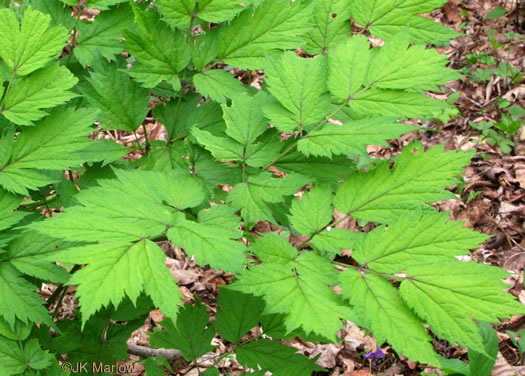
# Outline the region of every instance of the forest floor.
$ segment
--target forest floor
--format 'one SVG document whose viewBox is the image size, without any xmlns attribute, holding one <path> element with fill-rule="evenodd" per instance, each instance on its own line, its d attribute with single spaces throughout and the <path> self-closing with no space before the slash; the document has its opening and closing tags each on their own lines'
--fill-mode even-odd
<svg viewBox="0 0 525 376">
<path fill-rule="evenodd" d="M 480 262 L 499 266 L 513 273 L 507 282 L 511 285 L 509 292 L 525 303 L 523 272 L 525 265 L 525 130 L 522 125 L 525 111 L 525 5 L 515 1 L 450 0 L 445 6 L 428 16 L 466 35 L 437 50 L 449 57 L 451 67 L 462 72 L 464 77 L 443 88 L 442 94 L 435 96 L 459 106 L 456 114 L 444 114 L 439 121 L 419 123 L 424 130 L 413 132 L 391 143 L 389 147 L 369 147 L 369 154 L 374 157 L 388 158 L 398 154 L 402 147 L 417 139 L 426 147 L 444 143 L 447 150 L 462 150 L 475 149 L 477 154 L 468 167 L 462 181 L 450 189 L 459 199 L 437 203 L 438 210 L 448 210 L 452 220 L 465 221 L 466 227 L 494 236 L 467 257 Z M 329 371 L 323 375 L 340 376 L 399 375 L 442 374 L 438 370 L 427 368 L 399 357 L 385 345 L 381 349 L 387 356 L 374 364 L 362 355 L 377 348 L 376 340 L 349 322 L 341 336 L 341 344 L 314 344 L 294 339 L 286 342 L 303 353 L 312 357 L 319 355 L 317 363 Z M 227 284 L 232 278 L 219 272 L 201 269 L 180 250 L 166 244 L 169 266 L 187 300 L 191 301 L 196 293 L 207 306 L 211 314 L 215 312 L 217 291 L 220 285 Z M 500 351 L 492 375 L 509 376 L 523 373 L 523 349 L 513 343 L 512 332 L 522 331 L 525 348 L 525 315 L 505 321 L 497 327 Z M 152 311 L 145 325 L 134 333 L 129 342 L 145 347 L 149 346 L 148 334 L 163 318 L 159 311 Z M 435 349 L 445 357 L 466 360 L 466 350 L 438 340 Z M 62 316 L 68 316 L 75 304 L 72 288 L 59 310 Z M 173 365 L 179 375 L 197 376 L 199 372 L 195 367 L 182 363 Z M 149 140 L 162 137 L 162 127 L 157 122 L 147 125 Z M 226 359 L 219 365 L 234 375 L 241 373 L 235 361 Z M 136 142 L 134 135 L 114 134 L 116 141 L 126 144 Z M 259 223 L 256 227 L 257 232 L 267 232 L 272 230 L 268 223 Z M 342 222 L 340 226 L 354 230 L 357 224 L 351 220 Z M 135 362 L 135 375 L 144 375 L 144 366 Z M 218 352 L 226 352 L 228 344 L 216 343 Z M 248 77 L 239 71 L 240 79 Z"/>
</svg>

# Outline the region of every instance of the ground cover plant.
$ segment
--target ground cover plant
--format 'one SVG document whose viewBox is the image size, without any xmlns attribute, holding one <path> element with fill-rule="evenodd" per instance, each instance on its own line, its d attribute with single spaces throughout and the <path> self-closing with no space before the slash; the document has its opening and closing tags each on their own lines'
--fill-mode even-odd
<svg viewBox="0 0 525 376">
<path fill-rule="evenodd" d="M 434 367 L 448 374 L 489 375 L 494 364 L 498 338 L 489 324 L 525 312 L 521 303 L 505 291 L 508 271 L 462 258 L 490 237 L 455 222 L 430 204 L 459 197 L 454 193 L 475 151 L 445 151 L 444 144 L 428 148 L 417 142 L 410 143 L 394 158 L 371 158 L 366 149 L 421 129 L 413 121 L 448 117 L 456 110 L 450 102 L 435 99 L 448 82 L 462 77 L 432 46 L 443 45 L 460 34 L 420 14 L 429 13 L 446 1 L 395 0 L 239 1 L 225 0 L 163 0 L 138 2 L 118 0 L 33 0 L 20 3 L 0 1 L 0 375 L 131 374 L 122 361 L 138 352 L 147 375 L 180 374 L 175 361 L 183 359 L 198 374 L 310 375 L 327 371 L 285 343 L 294 338 L 314 343 L 338 343 L 348 321 L 371 333 L 379 346 L 387 344 L 397 356 Z M 166 253 L 174 249 L 202 268 L 226 276 L 212 309 L 198 296 L 188 296 L 166 264 Z M 126 343 L 155 309 L 164 317 L 149 335 L 149 352 Z M 435 346 L 440 340 L 468 349 L 468 363 L 442 356 Z M 73 292 L 78 305 L 65 318 L 58 314 L 65 297 Z M 135 140 L 128 148 L 110 139 L 119 131 Z M 380 348 L 369 348 L 367 356 L 374 363 L 385 355 Z M 163 124 L 163 137 L 152 137 L 149 125 Z M 357 222 L 354 231 L 340 225 L 350 218 Z M 41 297 L 44 284 L 54 286 L 46 300 Z M 238 366 L 234 371 L 223 364 L 233 358 Z"/>
</svg>

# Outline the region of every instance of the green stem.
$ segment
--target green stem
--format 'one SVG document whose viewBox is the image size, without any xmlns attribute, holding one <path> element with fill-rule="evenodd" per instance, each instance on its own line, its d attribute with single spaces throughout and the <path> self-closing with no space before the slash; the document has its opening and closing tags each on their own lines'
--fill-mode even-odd
<svg viewBox="0 0 525 376">
<path fill-rule="evenodd" d="M 353 269 L 364 272 L 365 273 L 377 275 L 391 280 L 402 281 L 409 279 L 409 278 L 392 274 L 379 272 L 370 269 L 365 267 L 366 266 L 357 266 L 343 263 L 335 261 L 332 261 L 332 264 L 335 265 L 343 267 L 349 269 Z"/>
<path fill-rule="evenodd" d="M 313 128 L 310 132 L 313 132 L 317 130 L 327 123 L 329 120 L 331 118 L 341 111 L 352 100 L 360 94 L 365 91 L 369 89 L 376 82 L 370 82 L 367 86 L 356 92 L 353 96 L 349 96 L 340 106 L 329 115 L 327 116 Z M 280 155 L 267 165 L 263 167 L 263 171 L 267 169 L 288 154 L 294 149 L 295 149 L 299 141 L 304 138 L 308 137 L 308 135 L 302 136 L 296 141 L 284 150 Z"/>
<path fill-rule="evenodd" d="M 334 227 L 345 220 L 350 217 L 351 213 L 347 213 L 346 215 L 339 219 L 335 221 L 332 221 L 321 229 L 317 231 L 297 246 L 298 249 L 301 249 L 303 247 L 312 240 L 313 237 L 319 234 L 324 231 L 328 228 Z"/>
<path fill-rule="evenodd" d="M 181 92 L 177 100 L 177 104 L 176 105 L 174 119 L 175 123 L 177 122 L 180 110 L 182 99 L 184 95 L 184 91 L 185 87 L 184 83 L 186 79 L 187 71 L 188 70 L 184 70 L 183 76 L 181 80 L 181 88 L 180 90 Z M 186 44 L 191 38 L 193 42 L 194 38 L 192 34 L 193 23 L 194 21 L 195 15 L 192 15 L 192 17 L 187 31 Z M 170 133 L 174 130 L 170 130 L 168 133 L 168 139 L 167 143 L 169 147 L 174 140 L 173 139 L 173 135 Z"/>
<path fill-rule="evenodd" d="M 150 149 L 150 145 L 148 137 L 147 129 L 145 124 L 142 124 L 144 135 L 146 147 L 145 145 L 145 154 L 147 155 Z"/>
<path fill-rule="evenodd" d="M 41 206 L 45 206 L 58 200 L 59 198 L 57 194 L 50 199 L 48 201 L 47 199 L 33 203 L 25 205 L 20 205 L 19 209 L 25 210 L 28 209 L 34 209 Z"/>
<path fill-rule="evenodd" d="M 0 103 L 0 113 L 2 112 L 4 103 L 8 93 L 11 87 L 15 77 L 16 73 L 16 69 L 15 69 L 12 74 L 7 87 L 3 95 L 2 99 Z"/>
<path fill-rule="evenodd" d="M 63 290 L 65 289 L 65 285 L 59 285 L 55 290 L 51 296 L 49 297 L 45 303 L 45 306 L 49 307 L 53 304 L 60 295 Z M 74 265 L 72 269 L 70 270 L 70 274 L 74 273 L 81 268 L 81 265 Z"/>
<path fill-rule="evenodd" d="M 65 65 L 68 65 L 70 61 L 73 54 L 73 51 L 75 47 L 77 38 L 77 27 L 82 13 L 84 9 L 84 5 L 79 5 L 76 19 L 72 30 L 73 34 L 72 38 L 71 47 L 70 53 L 68 54 L 67 59 Z"/>
</svg>

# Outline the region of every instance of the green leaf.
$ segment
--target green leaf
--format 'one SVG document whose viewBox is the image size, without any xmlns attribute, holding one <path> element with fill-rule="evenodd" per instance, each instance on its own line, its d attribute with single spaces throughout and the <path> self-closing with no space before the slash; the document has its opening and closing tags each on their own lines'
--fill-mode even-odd
<svg viewBox="0 0 525 376">
<path fill-rule="evenodd" d="M 330 50 L 328 54 L 328 86 L 331 92 L 339 101 L 344 102 L 357 93 L 360 88 L 364 85 L 368 68 L 370 64 L 370 56 L 371 52 L 369 42 L 367 38 L 363 36 L 354 36 L 346 41 L 346 43 L 338 45 L 335 49 Z"/>
<path fill-rule="evenodd" d="M 347 156 L 334 157 L 331 159 L 324 157 L 307 157 L 298 152 L 292 152 L 281 158 L 273 164 L 278 169 L 287 173 L 295 173 L 307 176 L 313 181 L 323 183 L 333 184 L 335 181 L 342 180 L 350 174 L 355 172 L 355 165 Z"/>
<path fill-rule="evenodd" d="M 483 353 L 485 349 L 477 327 L 472 319 L 489 322 L 496 322 L 502 318 L 525 311 L 522 305 L 503 290 L 507 285 L 497 280 L 506 278 L 509 273 L 500 269 L 472 262 L 466 263 L 455 260 L 447 263 L 419 265 L 410 266 L 406 268 L 407 279 L 402 282 L 400 288 L 400 293 L 407 305 L 411 307 L 417 314 L 425 319 L 434 333 L 452 343 L 456 342 L 461 345 Z"/>
<path fill-rule="evenodd" d="M 198 214 L 198 222 L 204 225 L 217 227 L 222 230 L 224 234 L 232 238 L 241 238 L 244 232 L 240 229 L 241 221 L 240 217 L 235 215 L 236 210 L 230 206 L 224 205 L 215 205 L 207 209 L 201 210 Z"/>
<path fill-rule="evenodd" d="M 398 123 L 392 118 L 380 117 L 372 117 L 353 121 L 351 120 L 345 121 L 343 125 L 329 124 L 324 125 L 320 130 L 313 131 L 298 141 L 298 151 L 306 155 L 325 156 L 330 158 L 334 155 L 347 154 L 361 154 L 366 153 L 366 145 L 379 145 L 388 146 L 385 140 L 397 138 L 402 134 L 410 132 L 417 128 L 411 125 Z"/>
<path fill-rule="evenodd" d="M 385 40 L 389 39 L 394 35 L 406 28 L 411 42 L 427 42 L 436 44 L 459 36 L 460 34 L 430 19 L 416 15 L 430 12 L 444 4 L 447 0 L 387 0 L 379 2 L 373 2 L 366 0 L 357 0 L 352 3 L 351 9 L 353 18 L 356 23 L 369 29 L 372 34 Z"/>
<path fill-rule="evenodd" d="M 316 249 L 334 254 L 340 254 L 340 249 L 355 249 L 356 245 L 362 241 L 366 233 L 354 232 L 345 229 L 333 228 L 326 228 L 326 230 L 316 235 L 312 239 L 312 243 Z"/>
<path fill-rule="evenodd" d="M 166 358 L 156 357 L 148 357 L 145 362 L 145 370 L 147 376 L 165 376 L 164 369 L 165 368 L 171 371 L 173 371 L 169 363 Z"/>
<path fill-rule="evenodd" d="M 131 243 L 147 237 L 157 235 L 165 230 L 171 223 L 175 211 L 197 206 L 202 203 L 205 197 L 203 186 L 197 179 L 180 173 L 172 173 L 133 170 L 125 171 L 113 169 L 117 179 L 110 179 L 98 180 L 98 187 L 92 187 L 79 193 L 75 199 L 82 205 L 70 208 L 64 213 L 56 216 L 51 220 L 44 221 L 30 226 L 42 233 L 72 241 L 101 242 L 100 251 L 103 252 L 104 243 L 115 243 L 119 246 L 127 242 Z M 76 259 L 70 262 L 86 263 Z M 125 199 L 126 205 L 120 203 Z"/>
<path fill-rule="evenodd" d="M 119 129 L 134 132 L 142 123 L 148 111 L 149 100 L 148 95 L 148 91 L 142 88 L 135 82 L 129 79 L 127 74 L 118 69 L 123 63 L 118 64 L 103 62 L 99 62 L 95 67 L 95 72 L 92 72 L 87 80 L 89 84 L 81 87 L 81 90 L 91 106 L 98 110 L 98 119 L 104 129 Z"/>
<path fill-rule="evenodd" d="M 78 194 L 75 199 L 83 206 L 73 207 L 52 219 L 34 224 L 30 226 L 42 233 L 74 241 L 99 242 L 94 244 L 64 249 L 51 256 L 53 260 L 59 260 L 63 262 L 88 265 L 74 275 L 68 284 L 79 285 L 77 290 L 84 322 L 101 307 L 112 303 L 116 306 L 127 295 L 134 302 L 143 290 L 151 297 L 155 305 L 170 317 L 175 317 L 177 310 L 177 299 L 180 293 L 171 274 L 164 264 L 165 258 L 164 252 L 154 243 L 146 238 L 157 236 L 165 231 L 176 211 L 199 205 L 204 198 L 203 188 L 195 179 L 188 176 L 171 173 L 162 173 L 146 171 L 114 171 L 118 179 L 99 180 L 99 187 L 93 187 Z M 125 200 L 126 205 L 121 205 L 121 200 Z"/>
<path fill-rule="evenodd" d="M 439 91 L 435 85 L 446 85 L 448 81 L 452 81 L 462 77 L 459 73 L 446 67 L 448 61 L 445 56 L 440 54 L 435 49 L 428 49 L 422 44 L 416 45 L 409 47 L 409 42 L 404 34 L 387 42 L 372 59 L 370 65 L 367 78 L 367 83 L 373 83 L 374 87 L 385 89 L 417 89 L 435 91 Z"/>
<path fill-rule="evenodd" d="M 231 99 L 242 95 L 245 91 L 241 82 L 235 78 L 232 74 L 220 69 L 213 69 L 205 72 L 196 74 L 193 78 L 196 90 L 202 95 L 220 103 L 225 103 L 227 98 Z"/>
<path fill-rule="evenodd" d="M 405 147 L 401 154 L 396 160 L 394 167 L 390 171 L 388 162 L 381 164 L 376 168 L 366 173 L 354 174 L 341 185 L 334 200 L 335 208 L 344 213 L 350 213 L 355 218 L 369 221 L 390 222 L 399 217 L 405 215 L 418 208 L 428 211 L 432 209 L 424 204 L 449 199 L 455 199 L 454 195 L 443 189 L 455 183 L 455 177 L 460 174 L 471 158 L 473 153 L 443 152 L 443 146 L 434 147 L 426 152 L 420 150 L 414 154 L 415 146 Z"/>
<path fill-rule="evenodd" d="M 264 308 L 264 302 L 259 298 L 223 287 L 219 291 L 218 297 L 219 309 L 217 309 L 215 326 L 222 337 L 228 341 L 237 344 L 241 341 L 242 337 L 251 329 L 256 326 L 259 322 L 261 314 Z"/>
<path fill-rule="evenodd" d="M 255 142 L 258 137 L 268 128 L 268 124 L 263 114 L 262 109 L 267 100 L 267 96 L 264 92 L 260 92 L 255 96 L 239 96 L 233 99 L 231 106 L 221 105 L 224 114 L 223 116 L 226 123 L 226 134 L 239 143 L 246 146 Z"/>
<path fill-rule="evenodd" d="M 198 17 L 203 20 L 211 23 L 215 23 L 229 21 L 239 13 L 254 3 L 260 3 L 262 0 L 250 0 L 241 3 L 237 0 L 200 0 L 198 3 L 199 6 Z"/>
<path fill-rule="evenodd" d="M 372 274 L 366 274 L 354 269 L 349 269 L 340 274 L 340 281 L 343 297 L 349 300 L 359 317 L 372 331 L 379 344 L 387 341 L 397 353 L 403 354 L 409 358 L 419 362 L 438 365 L 439 361 L 430 342 L 431 338 L 427 333 L 416 315 L 405 305 L 398 292 L 391 284 L 379 276 Z"/>
<path fill-rule="evenodd" d="M 265 263 L 278 264 L 287 264 L 292 261 L 297 255 L 297 251 L 285 238 L 281 237 L 274 233 L 266 233 L 256 239 L 256 240 L 251 246 L 251 247 L 257 255 L 258 259 Z"/>
<path fill-rule="evenodd" d="M 192 61 L 196 70 L 199 71 L 203 69 L 208 63 L 215 59 L 217 55 L 218 35 L 218 29 L 213 29 L 211 30 L 200 34 L 198 38 L 195 40 L 195 44 L 192 50 Z"/>
<path fill-rule="evenodd" d="M 68 90 L 75 86 L 78 80 L 68 69 L 56 63 L 35 72 L 28 76 L 14 80 L 10 89 L 5 95 L 3 105 L 0 112 L 9 120 L 18 125 L 34 125 L 33 122 L 40 119 L 48 114 L 44 109 L 51 108 L 63 103 L 76 96 L 74 93 Z"/>
<path fill-rule="evenodd" d="M 101 13 L 96 17 L 94 22 L 86 23 L 79 23 L 77 26 L 78 32 L 77 45 L 73 52 L 83 66 L 93 64 L 97 61 L 99 56 L 109 59 L 114 59 L 114 55 L 121 53 L 124 48 L 124 45 L 121 40 L 124 36 L 125 31 L 132 29 L 133 23 L 133 14 L 130 6 L 126 4 L 121 4 L 120 6 L 111 10 Z"/>
<path fill-rule="evenodd" d="M 265 313 L 286 313 L 285 325 L 288 332 L 301 327 L 306 333 L 313 333 L 331 341 L 336 341 L 336 333 L 341 327 L 340 318 L 348 318 L 350 314 L 349 310 L 341 304 L 338 298 L 329 287 L 336 283 L 336 273 L 329 260 L 313 253 L 308 253 L 297 256 L 297 251 L 290 246 L 286 239 L 279 238 L 274 235 L 269 236 L 257 241 L 264 246 L 254 248 L 256 255 L 263 260 L 262 264 L 251 267 L 249 271 L 242 273 L 237 281 L 230 285 L 232 289 L 258 296 L 262 296 L 266 304 Z M 295 257 L 288 262 L 294 251 Z"/>
<path fill-rule="evenodd" d="M 87 161 L 102 161 L 102 167 L 119 160 L 126 155 L 129 150 L 121 144 L 111 140 L 107 139 L 98 139 L 93 142 L 89 142 L 89 146 L 79 151 L 74 154 L 80 159 Z"/>
<path fill-rule="evenodd" d="M 18 207 L 21 202 L 23 198 L 22 196 L 13 194 L 8 192 L 4 189 L 0 188 L 0 214 L 3 216 L 7 214 Z"/>
<path fill-rule="evenodd" d="M 0 335 L 5 337 L 8 339 L 16 341 L 23 341 L 30 335 L 33 325 L 32 323 L 28 324 L 23 324 L 20 320 L 15 321 L 14 327 L 7 323 L 4 319 L 0 318 Z"/>
<path fill-rule="evenodd" d="M 308 1 L 300 1 L 290 2 L 286 0 L 277 0 L 264 2 L 252 12 L 243 12 L 228 25 L 221 28 L 217 53 L 219 59 L 233 66 L 245 69 L 261 69 L 266 55 L 275 53 L 280 50 L 293 49 L 304 44 L 302 36 L 310 29 L 311 6 Z"/>
<path fill-rule="evenodd" d="M 325 83 L 326 69 L 324 58 L 320 56 L 312 59 L 298 58 L 294 52 L 286 52 L 280 56 L 268 59 L 265 69 L 265 83 L 267 83 L 269 92 L 281 103 L 265 107 L 265 114 L 277 129 L 286 132 L 309 130 L 330 113 L 330 101 Z"/>
<path fill-rule="evenodd" d="M 180 247 L 183 247 L 188 256 L 194 256 L 199 264 L 203 266 L 207 264 L 216 269 L 220 269 L 237 273 L 241 271 L 246 262 L 245 257 L 246 248 L 239 242 L 230 239 L 234 234 L 226 232 L 224 228 L 215 224 L 199 223 L 187 220 L 182 216 L 178 216 L 173 223 L 173 227 L 168 230 L 167 235 L 171 242 Z M 238 229 L 238 224 L 233 229 Z"/>
<path fill-rule="evenodd" d="M 493 9 L 484 17 L 484 20 L 493 20 L 501 17 L 505 15 L 506 11 L 506 9 L 502 7 L 497 7 Z"/>
<path fill-rule="evenodd" d="M 160 14 L 163 16 L 163 20 L 171 26 L 175 28 L 180 28 L 190 23 L 196 4 L 196 0 L 158 0 L 155 4 L 158 9 Z"/>
<path fill-rule="evenodd" d="M 186 101 L 183 99 L 179 105 L 177 100 L 173 100 L 163 104 L 157 105 L 153 110 L 153 116 L 159 120 L 166 128 L 168 133 L 168 140 L 172 140 L 177 137 L 186 136 L 191 128 L 195 126 L 201 129 L 211 128 L 214 130 L 224 129 L 224 124 L 222 117 L 222 111 L 220 105 L 214 102 L 210 102 L 200 103 L 202 98 L 195 96 Z"/>
<path fill-rule="evenodd" d="M 357 118 L 365 117 L 371 114 L 397 116 L 420 117 L 434 114 L 447 107 L 446 103 L 433 100 L 423 94 L 421 90 L 437 91 L 437 86 L 460 77 L 458 73 L 447 68 L 447 59 L 431 49 L 427 49 L 422 45 L 418 45 L 408 48 L 409 44 L 406 34 L 401 34 L 386 42 L 384 47 L 371 50 L 368 38 L 361 36 L 354 36 L 345 43 L 328 52 L 328 86 L 331 92 L 340 103 L 349 103 L 352 117 Z"/>
<path fill-rule="evenodd" d="M 62 267 L 48 261 L 45 256 L 55 253 L 58 247 L 63 245 L 63 242 L 44 236 L 33 231 L 30 231 L 18 236 L 10 245 L 6 254 L 6 260 L 2 260 L 0 255 L 0 262 L 9 262 L 21 272 L 28 275 L 44 280 L 59 284 L 65 283 L 69 278 L 69 274 Z"/>
<path fill-rule="evenodd" d="M 50 0 L 31 0 L 30 4 L 32 8 L 50 16 L 52 21 L 54 24 L 64 26 L 69 32 L 73 29 L 75 24 L 75 20 L 71 14 L 70 8 L 66 6 L 58 0 L 48 1 Z"/>
<path fill-rule="evenodd" d="M 202 376 L 221 376 L 219 370 L 216 368 L 208 368 L 203 374 L 202 372 Z"/>
<path fill-rule="evenodd" d="M 272 341 L 268 339 L 262 339 L 255 342 L 244 344 L 240 346 L 236 349 L 236 356 L 241 365 L 254 369 L 260 368 L 271 371 L 272 375 L 281 376 L 310 376 L 313 372 L 323 370 L 315 364 L 315 360 L 309 359 L 305 356 L 297 353 L 295 348 L 280 344 L 278 341 Z"/>
<path fill-rule="evenodd" d="M 19 25 L 15 12 L 5 9 L 0 11 L 0 56 L 14 74 L 21 76 L 25 76 L 42 67 L 53 58 L 57 57 L 66 43 L 69 35 L 66 29 L 60 26 L 50 26 L 51 17 L 40 12 L 27 7 Z"/>
<path fill-rule="evenodd" d="M 176 317 L 182 296 L 170 272 L 165 265 L 165 255 L 162 249 L 151 240 L 140 240 L 135 243 L 119 243 L 115 241 L 110 244 L 103 244 L 66 249 L 63 253 L 65 257 L 56 256 L 63 260 L 77 261 L 89 264 L 74 274 L 67 284 L 78 285 L 76 292 L 82 314 L 83 325 L 98 309 L 111 303 L 116 307 L 127 295 L 134 303 L 143 290 L 149 295 L 156 306 L 169 317 Z"/>
<path fill-rule="evenodd" d="M 259 137 L 258 142 L 246 146 L 245 153 L 246 165 L 254 167 L 262 167 L 268 165 L 279 158 L 281 153 L 282 145 L 279 134 L 274 129 L 266 132 L 261 136 Z"/>
<path fill-rule="evenodd" d="M 420 92 L 405 91 L 399 90 L 391 90 L 371 88 L 362 92 L 357 95 L 349 102 L 350 112 L 353 118 L 358 119 L 372 115 L 416 118 L 429 117 L 451 107 L 446 102 L 432 99 Z"/>
<path fill-rule="evenodd" d="M 257 175 L 248 177 L 248 182 L 239 183 L 235 186 L 228 196 L 228 200 L 233 206 L 241 209 L 241 213 L 243 218 L 247 223 L 254 224 L 256 220 L 267 220 L 276 223 L 268 203 L 276 203 L 283 202 L 284 196 L 288 196 L 296 193 L 298 189 L 308 183 L 306 178 L 297 174 L 290 174 L 283 178 L 273 178 L 271 174 L 267 172 L 262 172 Z"/>
<path fill-rule="evenodd" d="M 3 310 L 0 314 L 12 327 L 15 323 L 15 319 L 18 319 L 25 323 L 29 321 L 43 323 L 52 327 L 52 321 L 47 310 L 43 306 L 43 301 L 36 292 L 36 287 L 26 280 L 20 272 L 13 266 L 9 263 L 3 262 L 0 265 L 0 304 L 5 307 L 10 307 L 9 310 Z"/>
<path fill-rule="evenodd" d="M 171 84 L 176 91 L 180 88 L 180 81 L 177 73 L 183 70 L 190 60 L 190 45 L 186 44 L 185 37 L 181 32 L 173 32 L 168 25 L 161 21 L 157 13 L 151 9 L 142 9 L 136 4 L 131 2 L 135 17 L 135 21 L 137 28 L 137 32 L 133 33 L 129 32 L 125 33 L 126 41 L 126 49 L 131 55 L 136 57 L 139 64 L 127 71 L 133 78 L 142 84 L 145 88 L 152 88 L 165 81 Z"/>
<path fill-rule="evenodd" d="M 345 41 L 351 33 L 350 21 L 351 11 L 351 3 L 343 0 L 321 0 L 316 3 L 313 13 L 314 28 L 308 34 L 306 51 L 311 54 L 325 54 L 331 48 Z"/>
<path fill-rule="evenodd" d="M 481 321 L 478 326 L 486 354 L 479 353 L 473 350 L 469 350 L 468 354 L 470 373 L 477 376 L 490 376 L 495 364 L 496 358 L 498 354 L 499 348 L 498 344 L 499 342 L 497 333 L 490 324 Z"/>
<path fill-rule="evenodd" d="M 211 341 L 215 335 L 215 330 L 208 326 L 209 316 L 204 305 L 198 299 L 194 305 L 186 304 L 181 308 L 174 325 L 171 320 L 164 320 L 161 324 L 165 329 L 164 331 L 156 330 L 150 336 L 150 342 L 152 347 L 161 348 L 170 348 L 180 350 L 183 356 L 187 361 L 191 361 L 208 352 L 215 348 L 211 345 Z"/>
<path fill-rule="evenodd" d="M 197 128 L 192 128 L 191 134 L 196 138 L 198 142 L 211 152 L 216 159 L 227 161 L 242 161 L 245 148 L 237 142 L 229 138 L 215 136 L 209 132 L 201 130 Z"/>
<path fill-rule="evenodd" d="M 303 193 L 301 200 L 296 199 L 292 200 L 290 222 L 294 229 L 307 236 L 311 236 L 321 230 L 331 221 L 333 213 L 332 200 L 332 190 L 325 186 L 311 188 L 308 193 Z"/>
<path fill-rule="evenodd" d="M 114 364 L 118 361 L 127 358 L 127 347 L 126 343 L 133 331 L 139 328 L 144 322 L 144 317 L 136 320 L 130 320 L 124 325 L 115 322 L 111 319 L 113 306 L 109 309 L 103 310 L 100 315 L 92 318 L 82 327 L 80 320 L 61 320 L 56 323 L 61 332 L 59 336 L 49 341 L 48 346 L 53 352 L 58 353 L 65 351 L 68 355 L 68 361 L 75 365 L 79 362 L 89 362 L 88 370 L 93 370 L 92 366 L 93 362 L 98 368 L 101 364 Z M 61 376 L 63 373 L 51 374 L 54 376 Z M 39 337 L 43 337 L 41 333 Z"/>
<path fill-rule="evenodd" d="M 398 273 L 404 270 L 408 266 L 429 263 L 439 263 L 453 260 L 455 256 L 469 254 L 468 250 L 476 248 L 489 237 L 463 227 L 463 223 L 448 221 L 448 213 L 437 213 L 427 214 L 407 213 L 390 224 L 387 229 L 380 227 L 368 233 L 351 256 L 362 265 L 366 265 L 373 270 L 383 273 Z"/>
<path fill-rule="evenodd" d="M 86 0 L 84 6 L 89 9 L 90 8 L 97 8 L 102 10 L 106 10 L 111 6 L 121 3 L 125 2 L 127 0 Z M 73 6 L 78 6 L 80 2 L 80 0 L 59 0 L 66 4 Z"/>
<path fill-rule="evenodd" d="M 28 341 L 24 344 L 22 349 L 16 341 L 4 340 L 0 341 L 0 363 L 4 368 L 8 375 L 14 375 L 22 373 L 26 374 L 32 369 L 38 370 L 47 368 L 54 359 L 54 356 L 45 351 L 41 350 L 37 339 L 33 338 Z"/>
<path fill-rule="evenodd" d="M 52 183 L 55 179 L 39 171 L 51 170 L 60 171 L 84 162 L 81 156 L 75 156 L 75 152 L 89 146 L 92 142 L 87 136 L 90 131 L 90 127 L 94 120 L 93 115 L 87 110 L 83 109 L 75 111 L 71 108 L 58 107 L 49 116 L 42 120 L 34 127 L 25 130 L 19 134 L 14 142 L 8 161 L 0 170 L 0 186 L 9 191 L 25 195 L 29 194 L 27 189 L 34 189 Z"/>
</svg>

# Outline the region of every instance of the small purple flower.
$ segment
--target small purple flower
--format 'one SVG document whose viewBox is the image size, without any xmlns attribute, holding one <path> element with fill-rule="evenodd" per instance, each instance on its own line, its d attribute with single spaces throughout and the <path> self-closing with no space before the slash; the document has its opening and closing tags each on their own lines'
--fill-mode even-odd
<svg viewBox="0 0 525 376">
<path fill-rule="evenodd" d="M 382 359 L 386 357 L 385 353 L 379 348 L 373 352 L 368 353 L 364 355 L 365 358 L 370 359 Z"/>
<path fill-rule="evenodd" d="M 375 366 L 376 364 L 376 359 L 381 359 L 385 358 L 386 354 L 379 348 L 378 349 L 372 352 L 365 354 L 364 353 L 364 357 L 370 360 L 372 360 L 372 366 Z"/>
</svg>

